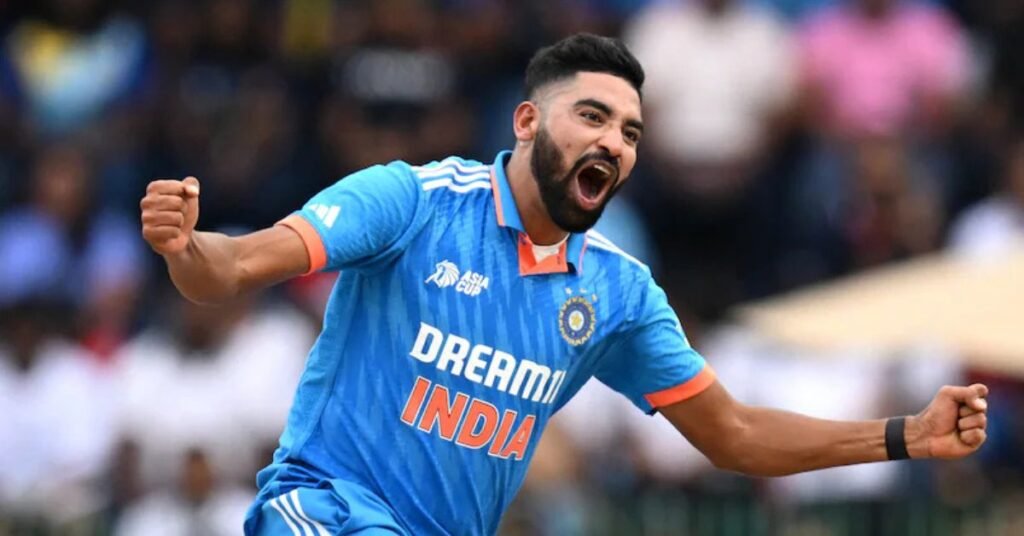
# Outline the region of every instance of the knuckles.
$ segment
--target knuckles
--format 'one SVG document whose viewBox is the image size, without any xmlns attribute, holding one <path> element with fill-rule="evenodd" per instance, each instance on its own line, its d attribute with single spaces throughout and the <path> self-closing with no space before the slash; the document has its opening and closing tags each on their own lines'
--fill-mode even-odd
<svg viewBox="0 0 1024 536">
<path fill-rule="evenodd" d="M 183 182 L 176 180 L 154 180 L 147 185 L 145 194 L 139 203 L 143 237 L 155 251 L 161 252 L 172 243 L 183 235 L 182 227 L 186 219 L 187 202 L 183 197 Z"/>
<path fill-rule="evenodd" d="M 186 201 L 179 196 L 157 193 L 151 193 L 140 199 L 140 208 L 143 212 L 150 211 L 168 211 L 166 212 L 183 211 L 186 207 Z"/>
<path fill-rule="evenodd" d="M 170 194 L 175 194 L 180 192 L 182 188 L 182 181 L 165 179 L 151 181 L 148 185 L 146 189 L 147 194 L 153 193 L 157 194 L 161 193 Z"/>
</svg>

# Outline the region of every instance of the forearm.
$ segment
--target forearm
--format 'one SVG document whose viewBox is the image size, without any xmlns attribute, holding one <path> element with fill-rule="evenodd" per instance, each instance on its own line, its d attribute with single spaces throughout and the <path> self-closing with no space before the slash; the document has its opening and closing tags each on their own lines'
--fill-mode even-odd
<svg viewBox="0 0 1024 536">
<path fill-rule="evenodd" d="M 737 401 L 716 381 L 699 394 L 678 402 L 657 408 L 669 421 L 719 468 L 757 476 L 778 476 L 842 465 L 888 460 L 885 435 L 886 420 L 850 422 L 824 420 L 779 410 L 748 406 Z M 904 420 L 903 443 L 910 458 L 960 458 L 977 450 L 985 441 L 987 387 L 977 384 L 969 387 L 944 386 L 925 410 Z M 898 435 L 893 435 L 893 457 L 903 457 Z"/>
<path fill-rule="evenodd" d="M 738 416 L 740 421 L 739 430 L 723 468 L 758 476 L 779 476 L 836 466 L 888 460 L 885 441 L 885 420 L 857 421 L 835 421 L 819 419 L 784 411 L 757 407 L 744 407 Z M 920 457 L 923 453 L 918 450 L 920 446 L 914 439 L 915 419 L 911 416 L 907 422 L 906 442 L 911 457 Z"/>
<path fill-rule="evenodd" d="M 305 228 L 285 223 L 237 237 L 230 237 L 224 234 L 195 231 L 199 208 L 199 183 L 193 176 L 183 180 L 155 180 L 147 186 L 147 193 L 140 202 L 142 234 L 153 250 L 164 257 L 171 279 L 182 295 L 195 302 L 221 302 L 251 290 L 256 290 L 321 267 L 326 262 L 326 254 L 315 229 L 305 222 Z M 307 249 L 307 234 L 315 249 Z M 305 221 L 295 216 L 299 223 Z"/>
<path fill-rule="evenodd" d="M 239 271 L 239 247 L 236 239 L 219 233 L 201 232 L 193 232 L 187 247 L 178 253 L 164 255 L 171 279 L 182 295 L 193 301 L 201 303 L 212 303 L 227 300 L 239 294 L 241 290 Z"/>
</svg>

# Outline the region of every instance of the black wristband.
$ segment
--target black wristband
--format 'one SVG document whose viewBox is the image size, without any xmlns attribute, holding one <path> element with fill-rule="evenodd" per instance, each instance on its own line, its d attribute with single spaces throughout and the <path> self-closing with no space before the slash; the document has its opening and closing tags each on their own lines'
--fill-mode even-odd
<svg viewBox="0 0 1024 536">
<path fill-rule="evenodd" d="M 887 420 L 885 428 L 885 442 L 887 454 L 889 460 L 898 460 L 909 459 L 910 457 L 906 447 L 905 436 L 905 417 L 895 417 Z"/>
</svg>

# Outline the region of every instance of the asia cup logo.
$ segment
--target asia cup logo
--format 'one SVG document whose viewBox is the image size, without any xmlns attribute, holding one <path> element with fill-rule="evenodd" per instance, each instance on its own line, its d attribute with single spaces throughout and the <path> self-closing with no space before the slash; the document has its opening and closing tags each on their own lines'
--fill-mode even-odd
<svg viewBox="0 0 1024 536">
<path fill-rule="evenodd" d="M 436 264 L 434 273 L 426 279 L 425 283 L 434 283 L 440 288 L 449 287 L 459 281 L 460 276 L 460 272 L 457 266 L 449 261 L 445 260 Z"/>
<path fill-rule="evenodd" d="M 560 308 L 559 317 L 559 329 L 562 336 L 570 345 L 577 346 L 584 344 L 593 335 L 595 324 L 595 313 L 592 303 L 583 296 L 574 296 L 567 299 Z"/>
</svg>

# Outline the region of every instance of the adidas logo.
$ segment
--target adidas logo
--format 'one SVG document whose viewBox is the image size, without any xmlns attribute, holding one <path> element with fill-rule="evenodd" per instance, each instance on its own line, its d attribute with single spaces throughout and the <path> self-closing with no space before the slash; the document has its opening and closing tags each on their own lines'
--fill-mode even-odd
<svg viewBox="0 0 1024 536">
<path fill-rule="evenodd" d="M 340 207 L 335 205 L 310 204 L 307 208 L 313 211 L 326 228 L 331 229 L 336 220 L 340 211 Z"/>
</svg>

